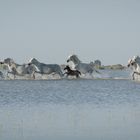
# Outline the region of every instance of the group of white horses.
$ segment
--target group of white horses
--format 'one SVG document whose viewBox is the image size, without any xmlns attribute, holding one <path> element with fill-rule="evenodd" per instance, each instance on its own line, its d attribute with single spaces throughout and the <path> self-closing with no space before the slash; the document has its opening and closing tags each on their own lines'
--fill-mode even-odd
<svg viewBox="0 0 140 140">
<path fill-rule="evenodd" d="M 17 76 L 28 76 L 33 79 L 36 79 L 36 74 L 47 75 L 55 75 L 55 74 L 59 75 L 60 78 L 62 78 L 64 77 L 64 73 L 63 70 L 60 65 L 56 64 L 48 64 L 40 62 L 37 59 L 33 58 L 28 61 L 28 63 L 24 64 L 17 64 L 14 60 L 10 58 L 7 58 L 0 62 L 1 67 L 7 71 L 6 76 L 7 78 L 11 74 L 13 75 L 13 79 L 16 79 Z M 94 63 L 82 63 L 77 56 L 78 55 L 70 55 L 67 60 L 67 64 L 68 66 L 70 61 L 71 62 L 73 63 L 73 68 L 71 65 L 70 67 L 81 72 L 82 75 L 84 75 L 88 74 L 92 76 L 93 72 L 98 72 L 94 67 Z M 0 73 L 1 77 L 3 77 L 3 74 L 1 70 Z"/>
<path fill-rule="evenodd" d="M 13 59 L 9 58 L 7 58 L 2 61 L 0 61 L 1 69 L 2 67 L 5 71 L 6 69 L 6 76 L 8 79 L 9 75 L 9 74 L 13 75 L 13 79 L 16 79 L 17 76 L 23 76 L 23 77 L 27 75 L 32 79 L 36 79 L 36 74 L 45 75 L 55 75 L 55 74 L 59 75 L 60 78 L 63 78 L 64 76 L 64 71 L 60 65 L 56 64 L 48 64 L 39 62 L 37 59 L 33 58 L 28 61 L 28 63 L 24 64 L 21 65 L 16 63 Z M 82 75 L 90 75 L 93 79 L 93 72 L 99 73 L 95 68 L 95 64 L 92 62 L 88 63 L 84 63 L 76 56 L 78 55 L 70 55 L 67 60 L 67 65 L 69 65 L 73 70 L 78 70 L 81 74 Z M 136 76 L 140 75 L 140 58 L 139 56 L 135 56 L 128 60 L 128 67 L 130 67 L 133 71 L 132 77 L 134 81 Z M 2 71 L 0 71 L 0 77 L 3 78 L 4 78 L 4 75 Z M 71 67 L 69 62 L 72 62 L 72 64 Z"/>
</svg>

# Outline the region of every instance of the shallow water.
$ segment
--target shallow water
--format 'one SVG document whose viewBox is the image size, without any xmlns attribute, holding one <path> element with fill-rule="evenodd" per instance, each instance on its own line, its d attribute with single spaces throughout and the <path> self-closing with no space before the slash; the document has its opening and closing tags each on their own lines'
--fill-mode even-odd
<svg viewBox="0 0 140 140">
<path fill-rule="evenodd" d="M 34 81 L 18 80 L 12 80 L 0 81 L 0 140 L 45 140 L 94 140 L 140 140 L 140 134 L 139 132 L 140 128 L 140 83 L 129 80 L 100 80 L 102 79 L 94 80 L 79 79 L 77 80 L 38 80 Z"/>
<path fill-rule="evenodd" d="M 79 76 L 83 79 L 98 79 L 96 78 L 103 79 L 132 79 L 131 76 L 132 70 L 128 69 L 118 70 L 105 69 L 103 70 L 99 70 L 98 69 L 99 73 L 93 72 L 93 74 L 91 75 L 87 74 L 85 75 L 81 75 Z M 60 76 L 56 74 L 52 74 L 48 75 L 44 74 L 43 75 L 41 74 L 37 74 L 36 72 L 35 77 L 35 79 L 38 80 L 53 80 L 65 78 L 66 74 L 65 76 L 61 78 Z M 0 73 L 1 71 L 3 75 L 0 75 L 0 79 L 3 80 L 8 80 L 12 79 L 10 80 L 14 79 L 14 75 L 9 73 L 7 77 L 7 71 L 5 70 L 1 70 L 0 68 Z M 33 76 L 29 74 L 25 74 L 27 75 L 21 76 L 16 75 L 15 78 L 16 79 L 25 80 L 29 80 L 33 79 Z M 75 77 L 70 77 L 68 78 L 72 79 Z M 64 71 L 63 72 L 64 74 Z"/>
</svg>

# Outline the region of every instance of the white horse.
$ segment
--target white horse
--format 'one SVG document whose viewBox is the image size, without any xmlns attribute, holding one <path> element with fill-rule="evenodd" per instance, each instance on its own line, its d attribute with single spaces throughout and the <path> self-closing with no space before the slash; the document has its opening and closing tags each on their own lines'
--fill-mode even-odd
<svg viewBox="0 0 140 140">
<path fill-rule="evenodd" d="M 128 65 L 127 66 L 132 68 L 133 70 L 133 72 L 132 77 L 134 81 L 135 79 L 134 75 L 136 75 L 134 74 L 140 75 L 140 57 L 138 56 L 134 56 L 133 58 L 128 60 Z"/>
<path fill-rule="evenodd" d="M 91 75 L 92 75 L 93 71 L 98 72 L 96 73 L 100 73 L 94 68 L 93 63 L 94 62 L 88 63 L 82 63 L 80 59 L 79 61 L 79 57 L 78 59 L 77 55 L 70 55 L 68 58 L 67 62 L 71 62 L 69 61 L 73 62 L 74 68 L 75 69 L 79 71 L 83 74 L 87 74 L 87 73 Z"/>
<path fill-rule="evenodd" d="M 36 71 L 36 67 L 33 67 L 33 65 L 27 64 L 20 65 L 14 62 L 13 59 L 9 58 L 6 59 L 5 58 L 3 62 L 0 62 L 2 64 L 6 66 L 8 71 L 7 74 L 7 78 L 9 73 L 14 75 L 14 80 L 16 77 L 17 76 L 25 76 L 27 74 L 31 75 L 33 79 L 34 78 L 35 78 L 34 72 Z"/>
<path fill-rule="evenodd" d="M 47 75 L 52 74 L 58 74 L 61 78 L 63 75 L 63 73 L 60 66 L 57 64 L 50 64 L 40 63 L 37 59 L 33 58 L 29 61 L 29 64 L 34 64 L 36 66 L 37 70 L 34 72 L 42 74 L 49 74 Z"/>
</svg>

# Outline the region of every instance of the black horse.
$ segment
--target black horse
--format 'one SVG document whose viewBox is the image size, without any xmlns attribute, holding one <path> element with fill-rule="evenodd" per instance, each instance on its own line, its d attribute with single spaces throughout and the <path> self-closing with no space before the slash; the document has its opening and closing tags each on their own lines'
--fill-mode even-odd
<svg viewBox="0 0 140 140">
<path fill-rule="evenodd" d="M 76 76 L 76 78 L 79 78 L 79 75 L 81 75 L 81 72 L 77 70 L 71 70 L 71 68 L 67 65 L 64 69 L 64 70 L 68 70 L 63 74 L 67 74 L 67 76 Z"/>
</svg>

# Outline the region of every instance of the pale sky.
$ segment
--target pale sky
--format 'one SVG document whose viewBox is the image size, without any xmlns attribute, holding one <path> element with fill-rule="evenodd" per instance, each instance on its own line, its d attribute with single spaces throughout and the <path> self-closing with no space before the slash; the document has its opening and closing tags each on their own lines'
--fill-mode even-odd
<svg viewBox="0 0 140 140">
<path fill-rule="evenodd" d="M 21 63 L 27 62 L 30 58 L 35 57 L 40 61 L 46 63 L 55 63 L 62 64 L 66 63 L 67 57 L 71 54 L 77 54 L 82 62 L 88 62 L 93 61 L 96 59 L 100 59 L 104 65 L 111 64 L 126 64 L 129 58 L 135 55 L 140 55 L 140 0 L 0 0 L 0 59 L 3 59 L 9 57 L 13 58 L 16 62 Z"/>
</svg>

